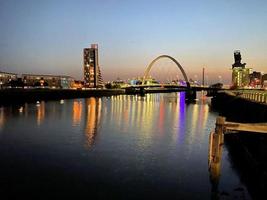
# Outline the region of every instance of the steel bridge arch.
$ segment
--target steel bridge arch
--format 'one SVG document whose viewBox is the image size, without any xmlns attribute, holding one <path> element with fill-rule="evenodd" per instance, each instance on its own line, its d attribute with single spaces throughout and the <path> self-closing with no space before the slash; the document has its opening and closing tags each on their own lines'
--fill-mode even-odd
<svg viewBox="0 0 267 200">
<path fill-rule="evenodd" d="M 171 60 L 175 63 L 182 73 L 183 76 L 186 82 L 188 90 L 190 88 L 190 84 L 188 80 L 187 76 L 183 68 L 179 63 L 177 60 L 172 57 L 168 55 L 161 55 L 159 56 L 152 61 L 146 69 L 145 71 L 142 85 L 144 85 L 144 80 L 148 78 L 149 73 L 154 63 L 159 60 L 163 58 L 167 58 Z"/>
</svg>

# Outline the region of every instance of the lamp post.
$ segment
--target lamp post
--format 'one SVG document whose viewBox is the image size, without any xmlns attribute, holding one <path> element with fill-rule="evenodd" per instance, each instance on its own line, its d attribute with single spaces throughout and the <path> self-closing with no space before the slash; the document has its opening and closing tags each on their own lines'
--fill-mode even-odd
<svg viewBox="0 0 267 200">
<path fill-rule="evenodd" d="M 219 78 L 219 82 L 222 83 L 222 76 L 220 75 L 217 77 Z"/>
<path fill-rule="evenodd" d="M 195 78 L 194 83 L 196 83 L 198 82 L 198 76 L 196 75 L 194 75 L 194 80 Z"/>
</svg>

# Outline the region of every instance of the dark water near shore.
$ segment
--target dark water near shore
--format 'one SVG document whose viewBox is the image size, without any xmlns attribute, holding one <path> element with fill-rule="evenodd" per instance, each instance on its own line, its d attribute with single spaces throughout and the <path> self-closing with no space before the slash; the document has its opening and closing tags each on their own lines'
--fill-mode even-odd
<svg viewBox="0 0 267 200">
<path fill-rule="evenodd" d="M 79 198 L 86 197 L 94 199 L 169 199 L 211 199 L 212 184 L 208 168 L 209 133 L 215 128 L 215 121 L 218 114 L 210 110 L 209 104 L 210 100 L 199 94 L 199 101 L 193 104 L 185 104 L 185 93 L 147 94 L 143 97 L 139 96 L 121 96 L 42 102 L 35 104 L 25 104 L 18 106 L 0 107 L 0 197 L 11 198 L 15 197 L 44 198 L 51 198 L 68 197 Z M 232 199 L 237 196 L 241 199 L 250 199 L 245 186 L 241 182 L 237 172 L 233 169 L 229 158 L 227 148 L 223 148 L 222 160 L 217 193 L 220 199 Z"/>
</svg>

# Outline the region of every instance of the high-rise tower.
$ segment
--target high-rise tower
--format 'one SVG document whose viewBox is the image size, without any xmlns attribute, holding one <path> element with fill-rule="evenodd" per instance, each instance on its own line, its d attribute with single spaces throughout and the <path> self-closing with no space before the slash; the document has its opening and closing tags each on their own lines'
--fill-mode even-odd
<svg viewBox="0 0 267 200">
<path fill-rule="evenodd" d="M 241 63 L 242 57 L 241 59 L 241 54 L 239 50 L 236 50 L 234 53 L 234 64 L 232 64 L 232 86 L 235 88 L 241 88 L 245 87 L 249 85 L 249 76 L 251 69 L 245 67 L 246 63 Z"/>
<path fill-rule="evenodd" d="M 246 63 L 241 63 L 242 58 L 241 55 L 240 51 L 239 50 L 235 50 L 237 51 L 234 51 L 234 61 L 235 61 L 233 65 L 232 63 L 232 68 L 238 67 L 241 68 L 245 68 Z"/>
<path fill-rule="evenodd" d="M 96 44 L 91 44 L 91 48 L 84 48 L 83 52 L 84 62 L 84 87 L 88 88 L 92 88 L 103 87 L 103 82 L 100 70 L 98 59 L 98 45 Z"/>
</svg>

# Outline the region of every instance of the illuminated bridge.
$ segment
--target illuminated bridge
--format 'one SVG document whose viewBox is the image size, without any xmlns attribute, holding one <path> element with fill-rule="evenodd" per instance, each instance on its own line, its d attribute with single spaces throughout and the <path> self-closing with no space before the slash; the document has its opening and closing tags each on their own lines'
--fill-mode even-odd
<svg viewBox="0 0 267 200">
<path fill-rule="evenodd" d="M 178 68 L 181 72 L 186 82 L 187 88 L 190 88 L 190 84 L 188 80 L 187 76 L 183 68 L 179 63 L 177 60 L 170 56 L 166 55 L 161 55 L 159 56 L 152 61 L 146 69 L 144 74 L 143 81 L 142 85 L 145 85 L 145 82 L 148 78 L 149 73 L 151 70 L 154 64 L 159 60 L 163 58 L 167 58 L 174 62 Z"/>
<path fill-rule="evenodd" d="M 126 87 L 126 93 L 136 93 L 157 92 L 169 92 L 182 91 L 186 91 L 187 97 L 187 99 L 195 99 L 196 97 L 196 91 L 206 90 L 209 91 L 214 91 L 219 89 L 217 88 L 204 87 L 196 86 L 191 86 L 188 80 L 188 78 L 184 70 L 184 69 L 177 60 L 172 57 L 168 55 L 160 55 L 151 62 L 146 69 L 144 75 L 142 79 L 142 83 L 141 85 L 137 85 Z M 166 58 L 172 61 L 178 68 L 181 72 L 185 81 L 185 86 L 180 85 L 176 84 L 164 84 L 166 83 L 160 84 L 154 84 L 156 83 L 151 84 L 149 80 L 149 75 L 152 68 L 157 61 L 164 58 Z"/>
</svg>

